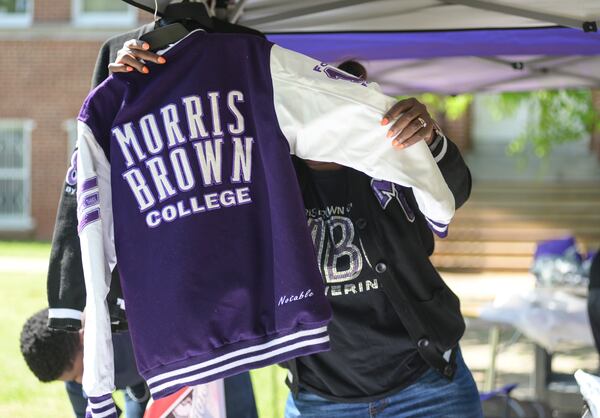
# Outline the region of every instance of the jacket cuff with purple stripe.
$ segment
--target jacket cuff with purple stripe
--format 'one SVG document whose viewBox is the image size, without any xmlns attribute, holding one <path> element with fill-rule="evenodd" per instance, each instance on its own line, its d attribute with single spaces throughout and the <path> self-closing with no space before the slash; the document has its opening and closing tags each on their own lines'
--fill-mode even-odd
<svg viewBox="0 0 600 418">
<path fill-rule="evenodd" d="M 447 138 L 440 129 L 436 127 L 435 130 L 436 136 L 432 143 L 428 145 L 436 163 L 439 163 L 440 161 L 445 155 L 448 149 Z"/>
<path fill-rule="evenodd" d="M 448 234 L 448 226 L 449 225 L 438 222 L 432 220 L 426 217 L 427 223 L 429 227 L 437 236 L 441 238 L 445 238 Z"/>
<path fill-rule="evenodd" d="M 116 407 L 113 399 L 111 394 L 107 394 L 99 397 L 89 397 L 86 412 L 85 418 L 118 418 Z"/>
</svg>

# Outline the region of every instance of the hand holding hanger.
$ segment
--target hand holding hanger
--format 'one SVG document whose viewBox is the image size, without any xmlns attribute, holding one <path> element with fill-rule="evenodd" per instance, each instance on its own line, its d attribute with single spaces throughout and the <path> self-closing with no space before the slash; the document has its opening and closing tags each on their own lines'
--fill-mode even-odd
<svg viewBox="0 0 600 418">
<path fill-rule="evenodd" d="M 211 9 L 205 0 L 192 1 L 188 0 L 172 1 L 161 11 L 162 19 L 158 19 L 159 8 L 157 0 L 154 0 L 154 11 L 155 29 L 143 35 L 140 40 L 132 39 L 124 44 L 123 48 L 119 50 L 115 62 L 108 65 L 110 72 L 130 72 L 135 70 L 145 74 L 149 73 L 149 69 L 144 62 L 153 62 L 159 64 L 165 64 L 166 59 L 149 50 L 159 50 L 184 37 L 192 28 L 201 28 L 205 30 L 212 30 Z"/>
<path fill-rule="evenodd" d="M 166 63 L 166 59 L 159 55 L 150 51 L 150 44 L 141 40 L 133 39 L 127 41 L 118 52 L 115 62 L 108 64 L 108 70 L 114 73 L 121 72 L 130 72 L 136 70 L 141 73 L 147 74 L 150 71 L 144 62 L 151 62 L 159 64 L 163 64 Z"/>
<path fill-rule="evenodd" d="M 206 0 L 191 0 L 171 1 L 162 12 L 162 18 L 157 21 L 158 7 L 158 2 L 155 0 L 155 8 L 154 12 L 155 22 L 155 29 L 143 35 L 140 39 L 152 45 L 152 51 L 157 51 L 166 47 L 180 40 L 193 30 L 197 29 L 201 29 L 209 32 L 213 32 L 213 23 L 209 7 Z"/>
</svg>

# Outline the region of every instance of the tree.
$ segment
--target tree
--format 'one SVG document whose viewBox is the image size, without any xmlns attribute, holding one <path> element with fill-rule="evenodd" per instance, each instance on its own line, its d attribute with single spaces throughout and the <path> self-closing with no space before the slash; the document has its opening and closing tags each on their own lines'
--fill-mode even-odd
<svg viewBox="0 0 600 418">
<path fill-rule="evenodd" d="M 522 154 L 530 147 L 539 158 L 547 157 L 555 145 L 568 142 L 578 141 L 588 137 L 595 128 L 600 127 L 600 115 L 593 105 L 591 91 L 587 89 L 566 89 L 562 90 L 544 90 L 528 92 L 504 93 L 490 97 L 489 104 L 490 111 L 502 118 L 512 117 L 521 106 L 525 106 L 529 109 L 530 120 L 524 132 L 509 144 L 508 151 L 511 155 Z"/>
<path fill-rule="evenodd" d="M 529 148 L 533 149 L 535 155 L 541 158 L 548 156 L 551 152 L 554 145 L 568 142 L 581 140 L 588 137 L 595 129 L 600 129 L 600 113 L 594 108 L 591 91 L 587 89 L 565 89 L 561 90 L 544 90 L 529 92 L 507 92 L 491 96 L 487 102 L 488 109 L 499 119 L 513 117 L 519 108 L 525 106 L 529 109 L 530 119 L 526 131 L 510 143 L 507 150 L 510 155 L 524 155 Z M 434 117 L 444 117 L 453 120 L 463 115 L 467 110 L 473 99 L 473 94 L 465 94 L 453 96 L 443 96 L 427 93 L 419 96 L 418 99 L 428 106 Z"/>
</svg>

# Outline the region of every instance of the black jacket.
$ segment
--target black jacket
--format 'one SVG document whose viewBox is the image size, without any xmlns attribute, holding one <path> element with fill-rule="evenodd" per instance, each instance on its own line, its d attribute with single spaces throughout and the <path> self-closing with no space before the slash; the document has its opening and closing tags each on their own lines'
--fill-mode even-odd
<svg viewBox="0 0 600 418">
<path fill-rule="evenodd" d="M 80 316 L 85 306 L 85 288 L 79 240 L 77 229 L 77 214 L 76 187 L 72 180 L 75 167 L 71 166 L 68 171 L 59 204 L 52 242 L 47 281 L 47 293 L 49 308 L 49 327 L 68 330 L 77 330 L 81 328 Z M 129 32 L 112 37 L 103 44 L 99 52 L 92 78 L 92 88 L 97 86 L 109 76 L 108 64 L 115 61 L 118 51 L 128 39 L 137 39 L 154 28 L 154 23 L 150 23 Z M 127 329 L 127 325 L 122 302 L 122 295 L 118 273 L 116 268 L 113 272 L 108 302 L 114 331 Z M 230 33 L 249 33 L 263 37 L 262 33 L 249 28 L 233 24 L 213 18 L 213 28 L 215 32 Z"/>
<path fill-rule="evenodd" d="M 590 270 L 588 300 L 587 299 L 588 314 L 597 352 L 600 354 L 600 250 L 594 257 Z"/>
<path fill-rule="evenodd" d="M 455 358 L 457 345 L 464 332 L 465 326 L 457 296 L 450 290 L 429 260 L 434 248 L 434 239 L 425 217 L 420 213 L 411 188 L 395 187 L 406 198 L 406 205 L 400 204 L 401 198 L 394 199 L 383 209 L 373 190 L 370 176 L 349 169 L 348 183 L 350 200 L 353 204 L 353 218 L 367 257 L 373 266 L 384 291 L 422 357 L 430 366 L 449 379 L 453 378 L 456 368 Z M 471 175 L 456 145 L 443 138 L 432 150 L 442 174 L 454 196 L 457 209 L 463 205 L 469 197 L 471 189 Z M 301 189 L 308 187 L 311 177 L 305 164 L 296 158 L 295 165 Z M 291 373 L 287 382 L 294 394 L 298 391 L 298 379 L 296 363 L 292 360 L 284 365 Z"/>
</svg>

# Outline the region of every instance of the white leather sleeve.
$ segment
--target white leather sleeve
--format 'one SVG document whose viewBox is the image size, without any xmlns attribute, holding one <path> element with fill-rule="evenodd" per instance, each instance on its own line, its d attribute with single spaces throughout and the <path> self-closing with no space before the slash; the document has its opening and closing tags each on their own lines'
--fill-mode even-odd
<svg viewBox="0 0 600 418">
<path fill-rule="evenodd" d="M 110 272 L 116 260 L 114 247 L 110 176 L 110 167 L 106 157 L 89 127 L 84 122 L 78 122 L 77 195 L 78 204 L 77 208 L 78 226 L 86 291 L 86 299 L 84 333 L 84 364 L 83 389 L 90 398 L 105 395 L 114 391 L 114 362 L 109 312 L 106 300 L 110 285 L 111 276 Z"/>
<path fill-rule="evenodd" d="M 374 86 L 366 86 L 358 80 L 348 81 L 352 77 L 338 70 L 298 53 L 273 45 L 271 52 L 271 75 L 273 83 L 275 108 L 280 127 L 290 144 L 291 152 L 301 158 L 319 161 L 335 162 L 359 170 L 376 179 L 381 179 L 412 188 L 421 212 L 433 222 L 447 225 L 454 215 L 455 205 L 454 199 L 426 143 L 422 141 L 405 149 L 397 149 L 392 146 L 392 139 L 385 137 L 390 126 L 381 126 L 380 122 L 385 112 L 395 103 L 395 99 L 384 95 Z"/>
</svg>

